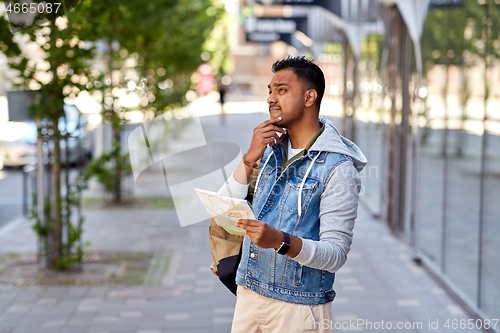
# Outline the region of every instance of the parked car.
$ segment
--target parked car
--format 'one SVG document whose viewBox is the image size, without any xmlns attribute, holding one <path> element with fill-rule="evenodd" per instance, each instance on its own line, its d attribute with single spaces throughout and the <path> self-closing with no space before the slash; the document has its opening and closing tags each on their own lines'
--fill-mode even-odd
<svg viewBox="0 0 500 333">
<path fill-rule="evenodd" d="M 36 147 L 37 139 L 37 127 L 35 122 L 7 122 L 0 134 L 0 158 L 5 166 L 17 167 L 26 165 L 32 163 L 36 163 L 37 157 Z M 81 115 L 78 109 L 73 105 L 65 104 L 64 108 L 67 124 L 67 131 L 72 136 L 66 141 L 62 139 L 60 143 L 61 153 L 61 162 L 65 164 L 66 158 L 66 146 L 68 146 L 69 160 L 69 164 L 77 164 L 80 160 L 84 163 L 91 159 L 93 142 L 92 137 L 92 133 L 88 129 L 88 122 L 85 115 Z M 59 129 L 62 133 L 66 132 L 66 124 L 62 116 L 59 120 Z M 51 152 L 53 151 L 53 142 L 48 146 Z M 81 148 L 77 147 L 79 139 Z M 44 145 L 46 153 L 48 147 Z"/>
<path fill-rule="evenodd" d="M 8 122 L 3 128 L 3 130 L 0 136 L 0 156 L 3 161 L 4 166 L 21 166 L 36 162 L 37 125 L 33 122 Z"/>
</svg>

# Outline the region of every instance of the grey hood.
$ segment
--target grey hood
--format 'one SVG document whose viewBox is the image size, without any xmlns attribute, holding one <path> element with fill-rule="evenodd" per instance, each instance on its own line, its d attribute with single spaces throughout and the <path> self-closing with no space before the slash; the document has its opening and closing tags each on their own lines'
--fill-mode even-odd
<svg viewBox="0 0 500 333">
<path fill-rule="evenodd" d="M 316 140 L 310 148 L 309 151 L 322 151 L 338 153 L 344 155 L 351 157 L 356 168 L 360 173 L 367 163 L 367 159 L 359 147 L 355 143 L 340 135 L 333 123 L 329 120 L 319 116 L 319 121 L 323 123 L 325 127 L 323 132 Z"/>
</svg>

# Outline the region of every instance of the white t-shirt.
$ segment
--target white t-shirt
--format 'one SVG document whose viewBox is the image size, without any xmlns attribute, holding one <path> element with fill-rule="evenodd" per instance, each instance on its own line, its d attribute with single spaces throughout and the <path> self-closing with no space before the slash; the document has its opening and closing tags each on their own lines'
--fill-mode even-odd
<svg viewBox="0 0 500 333">
<path fill-rule="evenodd" d="M 288 140 L 288 151 L 287 155 L 288 159 L 289 160 L 299 153 L 305 148 L 293 149 L 291 145 L 291 140 Z"/>
</svg>

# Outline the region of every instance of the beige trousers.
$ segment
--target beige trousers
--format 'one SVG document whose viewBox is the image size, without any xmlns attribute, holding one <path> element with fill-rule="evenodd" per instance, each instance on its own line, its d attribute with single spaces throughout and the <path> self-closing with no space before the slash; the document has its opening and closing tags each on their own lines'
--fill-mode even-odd
<svg viewBox="0 0 500 333">
<path fill-rule="evenodd" d="M 237 299 L 231 333 L 290 333 L 313 332 L 328 333 L 332 332 L 332 303 L 311 306 L 307 305 L 294 304 L 268 298 L 260 295 L 253 291 L 238 285 L 237 294 Z"/>
</svg>

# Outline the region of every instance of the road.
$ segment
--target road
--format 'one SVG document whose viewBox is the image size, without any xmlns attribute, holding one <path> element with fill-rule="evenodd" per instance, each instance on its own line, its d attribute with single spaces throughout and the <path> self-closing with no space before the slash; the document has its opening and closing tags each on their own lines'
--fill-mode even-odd
<svg viewBox="0 0 500 333">
<path fill-rule="evenodd" d="M 8 222 L 23 214 L 22 213 L 22 170 L 18 169 L 7 169 L 5 168 L 0 171 L 0 228 Z"/>
</svg>

